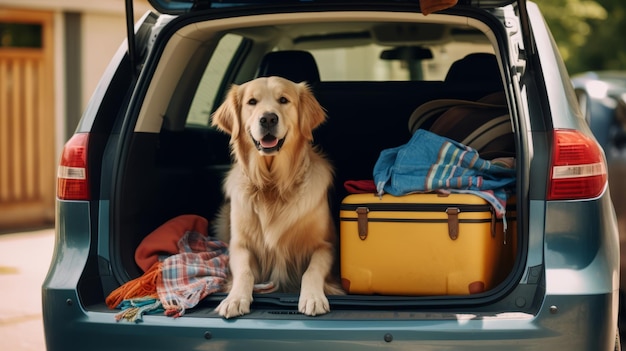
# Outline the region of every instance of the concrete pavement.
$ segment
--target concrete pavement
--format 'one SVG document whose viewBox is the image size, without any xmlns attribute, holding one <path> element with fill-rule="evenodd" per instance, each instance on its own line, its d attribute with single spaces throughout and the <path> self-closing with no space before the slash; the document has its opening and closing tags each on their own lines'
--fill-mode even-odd
<svg viewBox="0 0 626 351">
<path fill-rule="evenodd" d="M 54 229 L 39 230 L 16 233 L 0 234 L 0 348 L 4 351 L 44 351 L 45 347 L 42 320 L 41 286 L 47 272 L 52 257 L 54 245 Z"/>
</svg>

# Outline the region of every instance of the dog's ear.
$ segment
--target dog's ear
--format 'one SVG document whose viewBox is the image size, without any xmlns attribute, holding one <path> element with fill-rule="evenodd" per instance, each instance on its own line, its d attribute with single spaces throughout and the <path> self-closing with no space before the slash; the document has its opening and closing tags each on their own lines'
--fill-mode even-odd
<svg viewBox="0 0 626 351">
<path fill-rule="evenodd" d="M 299 98 L 299 116 L 300 130 L 303 136 L 309 140 L 313 139 L 312 131 L 325 121 L 326 117 L 326 113 L 324 109 L 315 98 L 309 86 L 304 82 L 298 84 Z"/>
<path fill-rule="evenodd" d="M 224 101 L 212 115 L 211 120 L 211 125 L 233 136 L 237 136 L 239 131 L 239 116 L 241 109 L 239 95 L 239 85 L 232 85 Z"/>
</svg>

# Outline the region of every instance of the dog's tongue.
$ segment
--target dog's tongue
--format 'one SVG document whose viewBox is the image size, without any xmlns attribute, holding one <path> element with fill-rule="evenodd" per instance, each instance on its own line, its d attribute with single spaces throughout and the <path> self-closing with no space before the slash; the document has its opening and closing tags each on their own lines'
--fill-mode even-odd
<svg viewBox="0 0 626 351">
<path fill-rule="evenodd" d="M 264 136 L 260 142 L 260 145 L 264 148 L 272 148 L 278 145 L 278 140 L 277 138 L 273 136 L 268 134 L 269 135 Z"/>
</svg>

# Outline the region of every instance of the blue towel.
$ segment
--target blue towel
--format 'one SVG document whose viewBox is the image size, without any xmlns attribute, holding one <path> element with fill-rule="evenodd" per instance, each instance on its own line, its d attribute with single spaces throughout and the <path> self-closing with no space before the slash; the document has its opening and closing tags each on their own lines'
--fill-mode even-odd
<svg viewBox="0 0 626 351">
<path fill-rule="evenodd" d="M 440 136 L 425 130 L 421 129 L 415 132 L 407 144 L 394 148 L 383 150 L 375 164 L 373 174 L 378 194 L 388 193 L 397 196 L 413 193 L 439 191 L 455 193 L 472 193 L 481 197 L 490 202 L 494 207 L 499 218 L 504 218 L 507 194 L 515 185 L 515 170 L 502 164 L 481 159 L 477 151 L 453 140 Z"/>
</svg>

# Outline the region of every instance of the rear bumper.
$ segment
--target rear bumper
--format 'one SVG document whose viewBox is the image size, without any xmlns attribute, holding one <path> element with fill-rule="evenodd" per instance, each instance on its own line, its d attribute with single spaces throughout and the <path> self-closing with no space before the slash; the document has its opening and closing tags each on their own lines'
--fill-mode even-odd
<svg viewBox="0 0 626 351">
<path fill-rule="evenodd" d="M 246 317 L 230 320 L 219 318 L 213 313 L 192 312 L 178 319 L 157 315 L 145 316 L 142 323 L 115 322 L 114 311 L 87 312 L 71 297 L 72 291 L 56 291 L 44 288 L 44 299 L 47 310 L 44 320 L 48 351 L 67 350 L 79 345 L 81 349 L 98 350 L 231 350 L 235 349 L 278 350 L 298 348 L 304 350 L 366 350 L 386 347 L 398 350 L 504 350 L 613 350 L 615 331 L 615 319 L 611 312 L 617 304 L 613 293 L 584 296 L 547 296 L 538 314 L 534 316 L 522 313 L 503 313 L 494 315 L 410 312 L 367 312 L 336 310 L 325 316 L 307 317 L 300 315 L 274 315 L 267 311 L 258 311 Z"/>
</svg>

